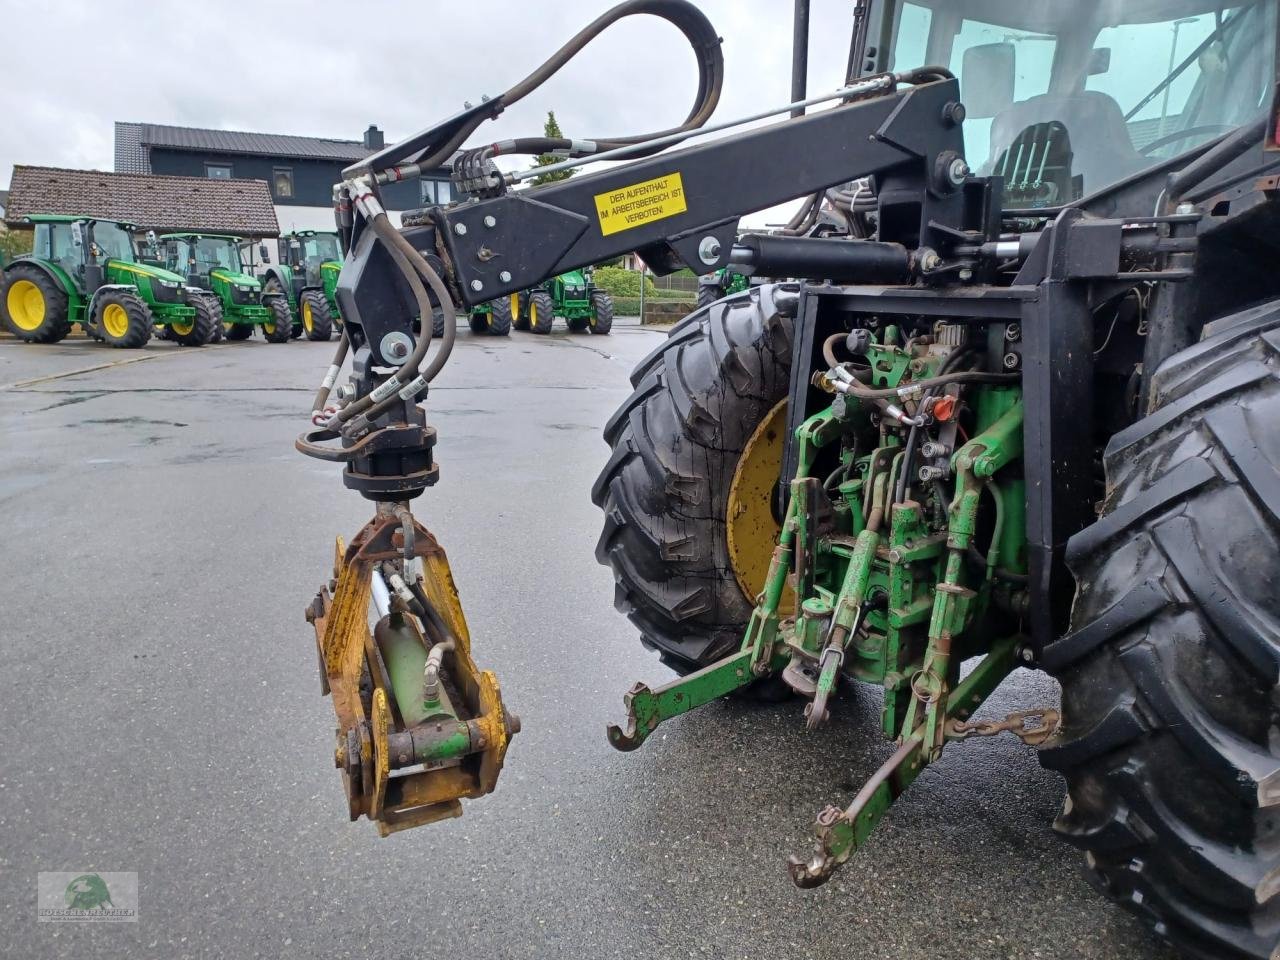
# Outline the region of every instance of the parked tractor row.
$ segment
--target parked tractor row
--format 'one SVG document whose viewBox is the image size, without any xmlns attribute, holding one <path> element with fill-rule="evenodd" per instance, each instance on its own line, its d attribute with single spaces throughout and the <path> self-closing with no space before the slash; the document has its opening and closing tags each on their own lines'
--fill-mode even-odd
<svg viewBox="0 0 1280 960">
<path fill-rule="evenodd" d="M 148 234 L 137 242 L 138 227 L 127 222 L 87 217 L 38 215 L 24 218 L 34 231 L 32 252 L 15 258 L 0 271 L 0 324 L 25 342 L 55 343 L 65 338 L 78 323 L 87 336 L 116 348 L 141 348 L 154 336 L 185 346 L 200 346 L 223 339 L 246 340 L 259 328 L 268 343 L 285 343 L 297 337 L 327 341 L 342 323 L 334 296 L 342 263 L 336 235 L 311 231 L 290 233 L 279 240 L 279 263 L 271 265 L 266 245 L 259 244 L 256 263 L 252 244 L 236 236 L 194 233 Z"/>
</svg>

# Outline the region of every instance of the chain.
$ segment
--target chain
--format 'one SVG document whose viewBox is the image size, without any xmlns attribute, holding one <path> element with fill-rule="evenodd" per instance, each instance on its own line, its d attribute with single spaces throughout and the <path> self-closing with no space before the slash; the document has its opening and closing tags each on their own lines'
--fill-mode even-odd
<svg viewBox="0 0 1280 960">
<path fill-rule="evenodd" d="M 1006 731 L 1012 733 L 1025 743 L 1032 746 L 1039 746 L 1057 731 L 1061 718 L 1058 710 L 1050 708 L 1040 708 L 1014 712 L 1001 721 L 983 721 L 965 722 L 957 718 L 951 718 L 946 725 L 946 735 L 948 739 L 961 740 L 974 736 L 995 736 Z"/>
</svg>

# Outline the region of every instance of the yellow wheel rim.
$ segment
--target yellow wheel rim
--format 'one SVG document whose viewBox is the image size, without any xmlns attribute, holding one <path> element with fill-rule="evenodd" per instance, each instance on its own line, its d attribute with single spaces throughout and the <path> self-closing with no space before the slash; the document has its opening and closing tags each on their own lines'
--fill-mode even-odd
<svg viewBox="0 0 1280 960">
<path fill-rule="evenodd" d="M 6 299 L 7 309 L 10 317 L 18 328 L 25 331 L 36 331 L 44 322 L 46 310 L 44 297 L 39 287 L 29 280 L 21 279 L 14 282 L 9 288 Z"/>
<path fill-rule="evenodd" d="M 780 533 L 780 526 L 773 513 L 772 496 L 780 474 L 785 438 L 788 402 L 784 398 L 771 409 L 747 441 L 732 478 L 726 506 L 727 543 L 730 561 L 736 579 L 745 596 L 753 601 L 764 588 L 773 551 Z M 783 609 L 794 607 L 794 595 L 788 585 L 780 604 Z"/>
<path fill-rule="evenodd" d="M 302 306 L 302 321 L 304 328 L 308 333 L 312 331 L 313 325 L 312 308 L 310 302 L 304 302 Z"/>
<path fill-rule="evenodd" d="M 170 324 L 171 330 L 180 336 L 186 336 L 192 333 L 194 326 L 194 320 L 183 322 L 174 322 Z"/>
<path fill-rule="evenodd" d="M 264 333 L 275 335 L 276 327 L 273 320 L 264 323 L 263 326 Z"/>
<path fill-rule="evenodd" d="M 230 322 L 223 322 L 222 327 L 224 334 L 229 334 L 232 330 L 234 325 Z"/>
<path fill-rule="evenodd" d="M 129 320 L 127 312 L 121 304 L 111 303 L 104 308 L 102 315 L 102 326 L 106 333 L 114 338 L 122 338 L 127 334 L 129 326 Z"/>
<path fill-rule="evenodd" d="M 511 314 L 513 320 L 519 317 L 519 293 L 514 293 L 510 295 L 509 301 Z"/>
<path fill-rule="evenodd" d="M 535 302 L 531 300 L 529 306 L 529 318 L 531 326 L 536 326 L 538 322 L 538 310 Z"/>
</svg>

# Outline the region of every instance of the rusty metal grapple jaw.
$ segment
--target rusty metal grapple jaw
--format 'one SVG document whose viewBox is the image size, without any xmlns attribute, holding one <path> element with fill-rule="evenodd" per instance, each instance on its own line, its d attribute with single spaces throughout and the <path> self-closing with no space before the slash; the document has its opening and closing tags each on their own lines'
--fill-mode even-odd
<svg viewBox="0 0 1280 960">
<path fill-rule="evenodd" d="M 445 552 L 403 504 L 379 504 L 377 514 L 349 544 L 337 541 L 333 579 L 322 587 L 305 613 L 315 630 L 323 693 L 331 696 L 338 722 L 334 759 L 343 779 L 351 820 L 364 816 L 376 823 L 382 835 L 462 814 L 461 799 L 480 797 L 494 790 L 511 737 L 519 730 L 519 719 L 505 709 L 494 673 L 480 670 L 471 658 L 469 634 Z M 369 627 L 371 606 L 378 616 L 373 631 Z"/>
</svg>

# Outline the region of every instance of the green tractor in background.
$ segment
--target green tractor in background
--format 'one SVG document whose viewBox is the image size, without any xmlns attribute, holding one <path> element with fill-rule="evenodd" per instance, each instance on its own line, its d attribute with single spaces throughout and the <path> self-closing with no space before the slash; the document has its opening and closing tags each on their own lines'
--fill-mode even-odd
<svg viewBox="0 0 1280 960">
<path fill-rule="evenodd" d="M 540 287 L 528 292 L 518 304 L 522 307 L 513 318 L 515 329 L 547 334 L 551 331 L 556 316 L 564 317 L 571 332 L 589 331 L 595 334 L 608 334 L 611 329 L 613 314 L 613 302 L 609 294 L 594 285 L 590 268 L 565 272 L 553 278 Z"/>
<path fill-rule="evenodd" d="M 727 296 L 745 291 L 749 286 L 749 278 L 731 265 L 708 274 L 700 276 L 696 300 L 699 309 Z"/>
<path fill-rule="evenodd" d="M 515 320 L 520 314 L 524 306 L 524 293 L 514 293 L 506 297 L 479 305 L 473 309 L 469 317 L 469 322 L 472 333 L 496 336 L 508 336 Z M 437 335 L 442 335 L 444 330 L 440 330 Z"/>
<path fill-rule="evenodd" d="M 75 216 L 35 215 L 23 218 L 34 230 L 32 253 L 18 256 L 4 268 L 0 296 L 0 318 L 20 339 L 35 343 L 58 343 L 70 333 L 72 325 L 78 322 L 89 336 L 116 348 L 141 348 L 151 339 L 155 326 L 167 328 L 167 338 L 185 346 L 201 346 L 211 338 L 213 313 L 194 304 L 183 277 L 155 264 L 141 262 L 134 247 L 132 223 Z"/>
<path fill-rule="evenodd" d="M 278 241 L 279 263 L 267 268 L 262 277 L 264 293 L 268 297 L 274 294 L 283 294 L 292 313 L 291 334 L 295 337 L 306 336 L 308 340 L 325 341 L 330 340 L 335 325 L 342 326 L 335 295 L 343 257 L 337 233 L 306 230 L 292 232 L 281 236 Z M 263 262 L 268 262 L 263 245 Z"/>
<path fill-rule="evenodd" d="M 236 341 L 248 339 L 256 326 L 261 326 L 265 340 L 275 343 L 286 343 L 291 336 L 292 318 L 286 298 L 281 294 L 262 294 L 262 282 L 245 272 L 240 253 L 242 238 L 227 235 L 184 233 L 163 235 L 159 239 L 159 253 L 168 269 L 185 276 L 189 285 L 208 293 L 203 299 L 214 311 L 215 337 Z"/>
</svg>

